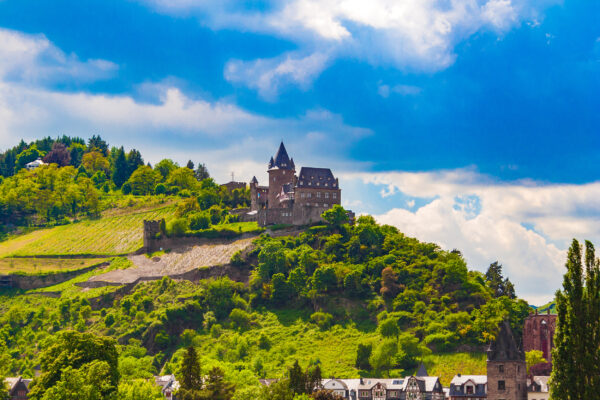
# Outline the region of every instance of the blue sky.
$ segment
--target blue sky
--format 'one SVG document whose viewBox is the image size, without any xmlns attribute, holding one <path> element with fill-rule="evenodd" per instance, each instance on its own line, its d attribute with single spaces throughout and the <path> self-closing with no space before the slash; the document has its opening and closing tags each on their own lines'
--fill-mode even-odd
<svg viewBox="0 0 600 400">
<path fill-rule="evenodd" d="M 405 232 L 449 248 L 461 248 L 471 267 L 482 270 L 497 259 L 504 263 L 520 294 L 536 303 L 549 299 L 560 283 L 565 250 L 572 236 L 600 241 L 598 200 L 600 163 L 600 6 L 597 1 L 521 0 L 352 0 L 220 1 L 168 0 L 108 1 L 104 0 L 66 1 L 0 0 L 0 150 L 38 136 L 65 134 L 87 136 L 98 132 L 112 143 L 138 148 L 151 163 L 163 158 L 203 160 L 217 178 L 224 181 L 232 170 L 241 180 L 256 175 L 263 180 L 266 162 L 282 138 L 299 165 L 331 166 L 342 179 L 345 205 L 396 225 Z"/>
</svg>

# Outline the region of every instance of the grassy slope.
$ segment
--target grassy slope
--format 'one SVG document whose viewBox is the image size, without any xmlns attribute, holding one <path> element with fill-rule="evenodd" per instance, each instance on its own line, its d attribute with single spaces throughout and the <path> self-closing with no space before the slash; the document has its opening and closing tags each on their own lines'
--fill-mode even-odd
<svg viewBox="0 0 600 400">
<path fill-rule="evenodd" d="M 29 258 L 0 258 L 0 274 L 6 274 L 21 273 L 34 274 L 55 271 L 67 271 L 85 268 L 106 261 L 102 258 L 67 259 L 55 258 L 38 258 L 33 257 Z"/>
<path fill-rule="evenodd" d="M 122 215 L 117 215 L 95 220 L 87 220 L 67 225 L 38 230 L 0 243 L 0 258 L 14 256 L 65 255 L 95 254 L 100 255 L 115 255 L 133 252 L 141 247 L 143 243 L 143 219 L 158 219 L 168 217 L 175 211 L 173 205 L 159 208 Z"/>
</svg>

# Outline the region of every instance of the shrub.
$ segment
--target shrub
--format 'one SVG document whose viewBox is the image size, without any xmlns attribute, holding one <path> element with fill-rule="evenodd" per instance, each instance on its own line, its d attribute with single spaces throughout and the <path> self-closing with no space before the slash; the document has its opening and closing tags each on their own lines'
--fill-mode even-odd
<svg viewBox="0 0 600 400">
<path fill-rule="evenodd" d="M 104 319 L 104 323 L 106 327 L 109 327 L 113 325 L 115 321 L 114 315 L 112 314 L 107 314 L 105 318 Z"/>
<path fill-rule="evenodd" d="M 155 187 L 155 194 L 159 195 L 164 194 L 166 194 L 167 190 L 166 186 L 162 183 L 158 183 Z"/>
<path fill-rule="evenodd" d="M 324 330 L 325 329 L 329 328 L 332 324 L 333 320 L 333 316 L 331 314 L 322 312 L 316 312 L 311 315 L 310 320 L 312 322 L 316 324 L 319 328 Z"/>
<path fill-rule="evenodd" d="M 127 182 L 123 184 L 121 188 L 122 193 L 126 195 L 131 194 L 132 190 L 132 187 L 130 183 L 128 182 Z"/>
<path fill-rule="evenodd" d="M 170 237 L 171 236 L 183 236 L 188 229 L 188 222 L 187 218 L 176 218 L 169 223 L 167 227 L 167 231 Z"/>
<path fill-rule="evenodd" d="M 237 250 L 232 256 L 230 260 L 230 263 L 235 266 L 239 266 L 244 264 L 244 261 L 241 255 L 242 254 L 240 250 Z"/>
<path fill-rule="evenodd" d="M 269 350 L 271 347 L 271 343 L 268 337 L 263 333 L 261 333 L 261 334 L 258 341 L 258 347 L 261 349 L 265 350 Z"/>
<path fill-rule="evenodd" d="M 178 195 L 181 197 L 185 198 L 189 198 L 193 195 L 192 194 L 189 189 L 184 189 L 180 191 L 179 191 Z"/>
<path fill-rule="evenodd" d="M 241 329 L 246 329 L 250 324 L 250 315 L 246 311 L 236 308 L 230 312 L 229 317 L 234 327 Z"/>
<path fill-rule="evenodd" d="M 194 213 L 190 215 L 189 220 L 189 224 L 191 229 L 194 230 L 200 230 L 209 228 L 210 224 L 210 218 L 206 213 L 202 212 L 198 213 Z"/>
</svg>

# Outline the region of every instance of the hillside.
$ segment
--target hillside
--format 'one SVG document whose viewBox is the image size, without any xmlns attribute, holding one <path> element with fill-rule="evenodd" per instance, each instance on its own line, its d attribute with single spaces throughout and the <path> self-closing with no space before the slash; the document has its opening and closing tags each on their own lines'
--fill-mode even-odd
<svg viewBox="0 0 600 400">
<path fill-rule="evenodd" d="M 9 361 L 6 373 L 33 376 L 41 349 L 53 333 L 68 329 L 87 331 L 116 338 L 122 346 L 121 366 L 124 377 L 142 377 L 150 374 L 177 372 L 184 345 L 192 344 L 198 348 L 204 366 L 219 365 L 226 371 L 226 378 L 241 385 L 235 399 L 255 399 L 259 388 L 258 377 L 279 377 L 296 358 L 303 365 L 319 363 L 325 376 L 354 377 L 361 375 L 400 375 L 412 373 L 419 360 L 423 360 L 432 374 L 439 374 L 446 385 L 457 370 L 465 374 L 485 373 L 485 359 L 481 352 L 482 344 L 494 335 L 496 322 L 507 316 L 517 328 L 529 311 L 526 303 L 505 297 L 494 298 L 492 289 L 482 274 L 468 270 L 460 253 L 443 251 L 433 244 L 423 243 L 405 236 L 392 227 L 376 225 L 370 217 L 360 217 L 355 227 L 346 225 L 313 227 L 296 236 L 271 237 L 263 234 L 253 242 L 253 250 L 242 257 L 234 253 L 230 267 L 251 275 L 247 285 L 224 277 L 193 282 L 164 279 L 130 286 L 81 287 L 81 283 L 136 267 L 126 258 L 114 258 L 109 267 L 88 272 L 65 283 L 27 292 L 5 291 L 0 298 L 0 337 L 7 347 L 0 346 L 0 356 Z M 358 344 L 370 349 L 370 355 L 357 359 Z M 396 351 L 389 355 L 388 344 L 395 344 Z"/>
</svg>

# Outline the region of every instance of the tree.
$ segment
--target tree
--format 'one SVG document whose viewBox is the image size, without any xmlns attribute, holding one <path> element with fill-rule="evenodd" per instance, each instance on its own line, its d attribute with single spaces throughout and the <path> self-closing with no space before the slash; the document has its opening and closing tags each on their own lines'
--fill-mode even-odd
<svg viewBox="0 0 600 400">
<path fill-rule="evenodd" d="M 92 152 L 93 151 L 97 151 L 101 152 L 104 157 L 108 156 L 108 146 L 106 142 L 99 136 L 101 135 L 93 135 L 88 141 L 88 151 Z"/>
<path fill-rule="evenodd" d="M 280 242 L 273 240 L 263 246 L 258 255 L 258 259 L 259 263 L 258 268 L 258 273 L 264 282 L 269 282 L 272 276 L 277 273 L 286 273 L 286 259 L 284 250 Z"/>
<path fill-rule="evenodd" d="M 552 357 L 553 367 L 551 379 L 551 395 L 554 400 L 582 400 L 596 397 L 600 389 L 600 261 L 596 258 L 594 247 L 590 241 L 585 241 L 585 272 L 582 263 L 581 247 L 578 241 L 574 239 L 568 253 L 566 265 L 567 271 L 564 276 L 563 289 L 556 292 L 557 325 L 554 339 L 555 347 L 552 351 Z"/>
<path fill-rule="evenodd" d="M 338 227 L 344 223 L 348 221 L 347 211 L 339 204 L 335 204 L 334 206 L 327 210 L 323 212 L 322 217 L 328 224 L 334 227 Z"/>
<path fill-rule="evenodd" d="M 15 173 L 19 172 L 21 169 L 25 168 L 26 164 L 33 161 L 43 157 L 45 153 L 39 150 L 35 144 L 34 144 L 29 147 L 23 150 L 16 156 L 15 165 Z"/>
<path fill-rule="evenodd" d="M 144 165 L 144 162 L 140 152 L 135 149 L 131 149 L 127 155 L 128 173 L 130 175 L 140 166 Z"/>
<path fill-rule="evenodd" d="M 297 360 L 295 360 L 294 364 L 288 369 L 289 387 L 294 394 L 300 394 L 305 393 L 306 388 L 307 384 L 307 376 L 303 371 Z"/>
<path fill-rule="evenodd" d="M 0 400 L 9 400 L 9 394 L 8 389 L 4 378 L 0 373 Z"/>
<path fill-rule="evenodd" d="M 192 346 L 187 347 L 187 348 L 181 363 L 181 368 L 180 372 L 181 376 L 180 381 L 181 389 L 189 391 L 198 391 L 202 390 L 203 385 L 200 365 L 195 348 Z"/>
<path fill-rule="evenodd" d="M 184 167 L 185 168 L 178 168 L 171 170 L 167 178 L 166 182 L 167 186 L 172 187 L 177 187 L 180 189 L 187 189 L 191 190 L 195 189 L 198 183 L 194 177 L 193 171 L 189 169 Z"/>
<path fill-rule="evenodd" d="M 100 393 L 103 398 L 107 398 L 116 392 L 119 379 L 118 362 L 118 355 L 115 339 L 103 337 L 88 333 L 81 333 L 74 331 L 64 331 L 55 335 L 47 346 L 42 352 L 40 357 L 41 375 L 33 381 L 29 395 L 31 399 L 46 399 L 63 398 L 67 399 L 88 398 L 93 397 L 57 397 L 60 388 L 69 388 L 74 389 L 78 387 L 83 391 L 82 382 L 86 385 L 92 385 L 85 390 L 90 393 Z M 45 395 L 50 389 L 50 395 Z"/>
<path fill-rule="evenodd" d="M 201 163 L 198 163 L 195 173 L 195 176 L 198 181 L 202 181 L 206 179 L 210 178 L 210 176 L 205 164 Z"/>
<path fill-rule="evenodd" d="M 262 388 L 261 400 L 293 400 L 295 396 L 289 385 L 289 379 L 285 378 L 280 380 Z"/>
<path fill-rule="evenodd" d="M 128 382 L 120 383 L 118 391 L 118 400 L 163 400 L 164 396 L 158 386 L 153 383 L 153 382 L 141 379 L 136 379 Z"/>
<path fill-rule="evenodd" d="M 516 298 L 514 287 L 512 283 L 508 278 L 504 279 L 502 272 L 502 265 L 497 262 L 491 263 L 485 275 L 488 286 L 492 289 L 494 297 L 506 296 L 512 299 Z"/>
<path fill-rule="evenodd" d="M 164 181 L 170 173 L 172 171 L 178 168 L 179 167 L 176 163 L 169 159 L 164 159 L 160 161 L 154 166 L 154 170 L 160 173 L 162 179 L 160 180 Z"/>
<path fill-rule="evenodd" d="M 84 144 L 78 143 L 73 142 L 68 148 L 70 155 L 70 163 L 72 166 L 79 167 L 82 161 L 83 156 L 85 152 L 86 148 Z"/>
<path fill-rule="evenodd" d="M 290 299 L 291 295 L 290 287 L 286 281 L 285 275 L 281 273 L 277 273 L 272 276 L 272 280 L 273 290 L 271 296 L 274 303 L 278 305 L 282 305 L 286 303 Z"/>
<path fill-rule="evenodd" d="M 380 292 L 383 297 L 389 300 L 395 298 L 401 288 L 398 284 L 398 276 L 391 267 L 388 266 L 382 270 L 381 288 Z"/>
<path fill-rule="evenodd" d="M 110 165 L 108 160 L 101 152 L 97 151 L 92 151 L 83 155 L 81 164 L 87 172 L 92 174 L 98 171 L 102 171 L 105 173 L 109 173 Z"/>
<path fill-rule="evenodd" d="M 113 156 L 114 158 L 114 164 L 112 167 L 112 179 L 117 188 L 121 188 L 122 185 L 128 180 L 130 176 L 129 167 L 125 153 L 123 147 L 118 148 Z"/>
<path fill-rule="evenodd" d="M 137 168 L 133 173 L 127 182 L 131 185 L 131 193 L 135 195 L 144 195 L 151 194 L 154 189 L 159 181 L 159 174 L 149 167 L 144 165 Z"/>
<path fill-rule="evenodd" d="M 224 375 L 223 370 L 217 367 L 214 367 L 209 371 L 206 383 L 206 400 L 231 400 L 235 392 L 235 385 L 231 383 L 224 380 Z"/>
<path fill-rule="evenodd" d="M 527 368 L 527 373 L 529 376 L 530 368 L 539 364 L 546 363 L 547 361 L 543 356 L 543 352 L 539 350 L 532 350 L 525 353 L 526 362 Z"/>
<path fill-rule="evenodd" d="M 397 338 L 400 332 L 398 326 L 397 320 L 393 318 L 389 318 L 379 323 L 379 332 L 382 337 L 387 338 L 395 337 Z"/>
<path fill-rule="evenodd" d="M 186 169 L 187 168 L 191 170 L 194 171 L 194 163 L 190 160 L 189 159 L 186 165 Z"/>
<path fill-rule="evenodd" d="M 64 144 L 60 142 L 55 142 L 52 147 L 52 150 L 44 156 L 43 161 L 50 164 L 54 163 L 60 166 L 65 166 L 69 165 L 71 158 L 70 152 Z"/>
<path fill-rule="evenodd" d="M 373 353 L 370 359 L 370 364 L 378 371 L 387 371 L 388 378 L 390 375 L 390 369 L 395 365 L 395 361 L 398 350 L 398 344 L 396 339 L 386 339 L 380 343 Z"/>
<path fill-rule="evenodd" d="M 372 350 L 372 344 L 367 344 L 359 343 L 357 349 L 357 354 L 355 363 L 355 367 L 359 369 L 365 370 L 369 370 L 372 368 L 369 360 L 371 356 Z"/>
</svg>

